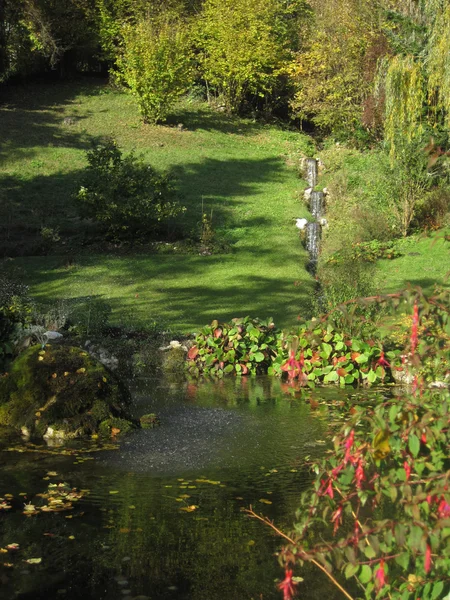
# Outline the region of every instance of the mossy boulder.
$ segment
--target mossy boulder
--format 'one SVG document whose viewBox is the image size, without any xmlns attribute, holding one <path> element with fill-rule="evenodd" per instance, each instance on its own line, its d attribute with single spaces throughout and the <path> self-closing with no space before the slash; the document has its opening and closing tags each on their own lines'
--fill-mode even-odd
<svg viewBox="0 0 450 600">
<path fill-rule="evenodd" d="M 42 346 L 37 345 L 26 350 L 11 365 L 10 372 L 0 379 L 0 424 L 27 431 L 31 436 L 44 437 L 48 429 L 56 431 L 60 437 L 79 437 L 85 435 L 109 432 L 107 427 L 99 427 L 102 423 L 120 419 L 123 425 L 121 429 L 123 433 L 125 422 L 129 425 L 128 429 L 134 426 L 128 414 L 129 394 L 116 378 L 101 364 L 80 348 L 68 346 Z"/>
</svg>

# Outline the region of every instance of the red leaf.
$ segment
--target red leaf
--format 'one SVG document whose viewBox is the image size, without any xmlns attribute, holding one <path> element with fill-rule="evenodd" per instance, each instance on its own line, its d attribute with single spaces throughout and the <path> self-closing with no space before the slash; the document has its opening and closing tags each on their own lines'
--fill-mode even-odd
<svg viewBox="0 0 450 600">
<path fill-rule="evenodd" d="M 214 330 L 214 337 L 217 338 L 221 337 L 222 335 L 222 329 L 219 327 Z"/>
<path fill-rule="evenodd" d="M 344 377 L 348 374 L 346 370 L 342 368 L 338 368 L 336 372 L 340 377 Z"/>
<path fill-rule="evenodd" d="M 194 360 L 198 354 L 198 350 L 197 346 L 192 346 L 189 350 L 187 356 L 189 360 Z"/>
</svg>

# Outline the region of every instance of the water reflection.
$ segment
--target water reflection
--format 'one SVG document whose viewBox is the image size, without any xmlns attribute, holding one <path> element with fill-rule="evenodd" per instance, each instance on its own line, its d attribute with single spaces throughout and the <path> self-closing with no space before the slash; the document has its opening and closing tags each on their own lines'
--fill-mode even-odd
<svg viewBox="0 0 450 600">
<path fill-rule="evenodd" d="M 102 453 L 65 455 L 9 452 L 1 452 L 0 497 L 12 493 L 11 510 L 0 512 L 0 548 L 12 543 L 19 543 L 19 550 L 0 554 L 0 563 L 12 564 L 0 568 L 1 596 L 3 600 L 24 599 L 84 599 L 141 598 L 184 600 L 270 599 L 281 598 L 274 581 L 282 575 L 274 555 L 281 542 L 263 525 L 246 517 L 241 509 L 250 505 L 288 530 L 293 520 L 300 492 L 310 482 L 305 460 L 324 451 L 326 424 L 319 411 L 311 411 L 303 398 L 293 398 L 284 392 L 279 381 L 267 378 L 238 380 L 231 378 L 218 383 L 189 384 L 184 382 L 171 385 L 146 378 L 134 383 L 135 414 L 158 413 L 162 424 L 158 429 L 140 431 L 122 442 L 117 450 Z M 37 495 L 61 480 L 86 493 L 69 512 L 41 513 L 28 517 L 22 514 L 24 503 L 40 504 L 44 500 Z M 300 597 L 313 600 L 329 593 L 328 584 L 320 574 L 305 568 Z M 30 558 L 42 558 L 38 565 L 22 562 Z"/>
</svg>

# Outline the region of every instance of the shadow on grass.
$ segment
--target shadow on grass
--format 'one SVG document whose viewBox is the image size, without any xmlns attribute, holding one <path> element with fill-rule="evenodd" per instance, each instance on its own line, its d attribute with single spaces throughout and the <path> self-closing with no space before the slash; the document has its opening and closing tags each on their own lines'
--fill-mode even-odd
<svg viewBox="0 0 450 600">
<path fill-rule="evenodd" d="M 429 278 L 409 279 L 404 281 L 403 289 L 410 285 L 414 287 L 417 286 L 421 288 L 427 295 L 431 295 L 434 291 L 435 286 L 446 288 L 450 288 L 450 277 L 443 276 L 438 280 L 434 278 Z"/>
<path fill-rule="evenodd" d="M 23 275 L 25 282 L 32 284 L 38 300 L 47 302 L 70 296 L 86 296 L 95 294 L 104 299 L 112 308 L 113 324 L 145 326 L 146 322 L 161 321 L 186 331 L 199 328 L 214 319 L 227 320 L 237 316 L 249 315 L 264 318 L 272 316 L 277 324 L 284 327 L 295 324 L 296 317 L 300 312 L 304 315 L 308 311 L 315 282 L 307 275 L 294 252 L 284 252 L 282 261 L 276 249 L 256 249 L 235 255 L 205 256 L 136 256 L 123 258 L 101 257 L 83 257 L 75 269 L 63 269 L 60 257 L 29 259 L 17 263 L 23 265 Z M 299 282 L 293 281 L 297 277 L 303 278 Z M 295 262 L 299 266 L 294 272 Z"/>
<path fill-rule="evenodd" d="M 223 160 L 206 158 L 202 163 L 187 164 L 173 169 L 180 203 L 187 207 L 187 212 L 175 223 L 169 227 L 186 236 L 198 230 L 203 212 L 213 212 L 213 226 L 231 229 L 241 227 L 260 227 L 267 224 L 265 217 L 254 214 L 244 206 L 243 198 L 257 194 L 265 183 L 282 180 L 284 166 L 282 160 L 275 158 L 267 158 L 262 160 L 244 159 Z M 39 232 L 41 227 L 57 227 L 69 246 L 74 235 L 80 235 L 84 227 L 74 201 L 74 196 L 83 179 L 83 169 L 46 176 L 37 174 L 33 177 L 23 179 L 19 176 L 0 176 L 0 188 L 2 192 L 2 200 L 0 208 L 0 225 L 1 251 L 3 255 L 13 255 L 36 254 L 39 243 Z"/>
<path fill-rule="evenodd" d="M 81 128 L 83 120 L 87 118 L 88 114 L 80 115 L 77 108 L 78 102 L 75 98 L 80 95 L 97 95 L 102 94 L 105 86 L 99 86 L 98 82 L 84 82 L 77 85 L 70 83 L 34 84 L 26 86 L 3 86 L 0 104 L 0 163 L 9 163 L 37 156 L 40 146 L 88 149 L 91 145 L 92 137 Z"/>
<path fill-rule="evenodd" d="M 222 112 L 215 111 L 210 108 L 204 103 L 193 103 L 192 106 L 181 105 L 170 114 L 167 120 L 167 126 L 177 126 L 181 125 L 191 131 L 203 130 L 208 131 L 217 131 L 228 134 L 234 134 L 242 136 L 253 136 L 261 133 L 265 130 L 265 125 L 249 120 L 244 120 L 238 117 Z"/>
</svg>

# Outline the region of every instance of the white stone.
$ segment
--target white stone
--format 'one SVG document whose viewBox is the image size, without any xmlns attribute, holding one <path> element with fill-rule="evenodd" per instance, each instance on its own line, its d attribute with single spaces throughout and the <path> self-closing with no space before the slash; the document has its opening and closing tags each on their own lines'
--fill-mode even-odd
<svg viewBox="0 0 450 600">
<path fill-rule="evenodd" d="M 308 220 L 304 218 L 299 218 L 295 219 L 296 223 L 295 224 L 298 229 L 301 230 L 305 229 L 306 225 L 308 224 Z"/>
<path fill-rule="evenodd" d="M 308 201 L 310 200 L 311 194 L 313 190 L 313 188 L 309 187 L 304 192 L 304 199 Z"/>
</svg>

